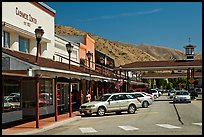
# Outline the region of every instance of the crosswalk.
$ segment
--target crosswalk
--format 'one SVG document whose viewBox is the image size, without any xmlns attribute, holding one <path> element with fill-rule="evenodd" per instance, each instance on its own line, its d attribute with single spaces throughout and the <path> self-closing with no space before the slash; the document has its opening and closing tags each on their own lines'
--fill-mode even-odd
<svg viewBox="0 0 204 137">
<path fill-rule="evenodd" d="M 140 130 L 138 129 L 140 128 L 129 125 L 119 125 L 121 126 L 116 126 L 119 128 L 125 131 L 130 131 L 130 130 L 134 131 L 135 130 Z M 92 127 L 84 127 L 82 128 L 82 127 L 78 129 L 83 133 L 90 133 L 99 132 L 97 130 Z M 179 129 L 183 127 L 181 127 L 169 124 L 154 124 L 157 126 L 162 128 L 171 129 Z M 193 125 L 202 126 L 202 123 L 192 123 Z"/>
</svg>

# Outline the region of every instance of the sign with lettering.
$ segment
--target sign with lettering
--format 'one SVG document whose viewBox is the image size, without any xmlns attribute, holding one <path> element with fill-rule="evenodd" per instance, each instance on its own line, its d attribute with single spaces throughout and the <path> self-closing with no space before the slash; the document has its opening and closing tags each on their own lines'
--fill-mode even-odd
<svg viewBox="0 0 204 137">
<path fill-rule="evenodd" d="M 30 27 L 31 26 L 30 22 L 35 24 L 37 24 L 37 19 L 35 18 L 30 14 L 28 14 L 24 12 L 21 10 L 18 9 L 20 8 L 16 7 L 16 15 L 20 17 L 26 19 L 24 20 L 30 21 L 28 22 L 24 21 L 24 25 L 26 25 Z"/>
</svg>

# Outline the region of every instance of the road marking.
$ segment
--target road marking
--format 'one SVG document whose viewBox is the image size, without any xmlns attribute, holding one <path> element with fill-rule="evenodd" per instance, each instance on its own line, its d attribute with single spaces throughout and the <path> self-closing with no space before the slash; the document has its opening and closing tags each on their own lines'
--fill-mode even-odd
<svg viewBox="0 0 204 137">
<path fill-rule="evenodd" d="M 197 125 L 202 126 L 202 123 L 191 123 Z"/>
<path fill-rule="evenodd" d="M 172 129 L 175 128 L 180 128 L 182 127 L 175 126 L 168 124 L 155 124 L 161 127 Z"/>
<path fill-rule="evenodd" d="M 98 132 L 96 130 L 91 127 L 86 127 L 88 128 L 78 128 L 80 129 L 82 133 L 89 133 Z"/>
<path fill-rule="evenodd" d="M 136 130 L 140 129 L 132 126 L 118 126 L 119 128 L 123 128 L 122 129 L 127 131 L 128 130 Z"/>
</svg>

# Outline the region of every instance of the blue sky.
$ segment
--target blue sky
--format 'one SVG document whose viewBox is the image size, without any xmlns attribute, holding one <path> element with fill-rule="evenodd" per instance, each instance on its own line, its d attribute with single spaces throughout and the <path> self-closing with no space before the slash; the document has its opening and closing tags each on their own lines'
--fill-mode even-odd
<svg viewBox="0 0 204 137">
<path fill-rule="evenodd" d="M 113 40 L 127 43 L 136 44 L 150 44 L 155 46 L 159 46 L 163 47 L 172 48 L 184 51 L 183 45 L 184 46 L 189 44 L 189 36 L 190 38 L 190 44 L 196 45 L 195 52 L 202 52 L 202 2 L 43 2 L 45 3 L 56 11 L 55 22 L 57 24 L 74 28 L 79 30 L 88 32 L 99 36 L 108 40 Z"/>
</svg>

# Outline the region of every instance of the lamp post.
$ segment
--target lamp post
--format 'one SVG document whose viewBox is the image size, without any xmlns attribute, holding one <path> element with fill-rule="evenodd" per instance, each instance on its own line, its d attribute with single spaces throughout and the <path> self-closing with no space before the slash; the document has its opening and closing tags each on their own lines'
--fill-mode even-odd
<svg viewBox="0 0 204 137">
<path fill-rule="evenodd" d="M 39 128 L 39 120 L 40 116 L 39 112 L 40 114 L 39 105 L 39 96 L 40 88 L 39 77 L 37 74 L 36 79 L 36 128 Z M 44 31 L 41 27 L 40 25 L 39 27 L 35 29 L 35 34 L 37 42 L 37 48 L 36 63 L 40 62 L 39 61 L 40 47 L 40 43 L 43 33 L 44 35 Z"/>
<path fill-rule="evenodd" d="M 72 115 L 72 99 L 71 86 L 71 78 L 70 76 L 69 83 L 69 117 L 73 116 Z M 71 58 L 70 60 L 72 49 L 73 51 L 73 47 L 70 41 L 68 44 L 66 44 L 67 51 L 69 55 L 69 71 L 70 69 L 70 62 Z"/>
<path fill-rule="evenodd" d="M 36 76 L 36 128 L 39 128 L 39 126 L 40 113 L 39 106 L 40 108 L 39 101 L 39 95 L 40 89 L 39 76 Z M 39 61 L 40 47 L 40 43 L 43 33 L 44 35 L 44 31 L 40 26 L 36 29 L 35 30 L 35 34 L 37 42 L 37 48 L 36 63 L 40 62 Z"/>
<path fill-rule="evenodd" d="M 93 52 L 92 54 L 89 50 L 86 54 L 87 58 L 88 56 L 89 69 L 89 76 L 90 74 L 90 62 Z M 89 85 L 89 90 L 91 98 L 90 100 L 92 100 L 92 93 L 91 84 L 91 80 L 90 78 Z"/>
<path fill-rule="evenodd" d="M 122 77 L 121 76 L 121 72 L 122 66 L 120 64 L 119 68 L 120 72 L 120 81 Z M 122 92 L 122 84 L 120 87 L 120 92 Z M 121 82 L 120 83 L 121 85 Z"/>
<path fill-rule="evenodd" d="M 44 33 L 44 31 L 41 27 L 40 25 L 39 27 L 35 29 L 35 34 L 37 42 L 37 49 L 36 62 L 37 64 L 39 62 L 40 48 L 40 42 L 42 37 Z"/>
<path fill-rule="evenodd" d="M 70 69 L 70 62 L 71 58 L 70 60 L 72 49 L 73 51 L 73 47 L 70 41 L 67 45 L 66 43 L 66 47 L 69 55 L 69 71 Z"/>
</svg>

